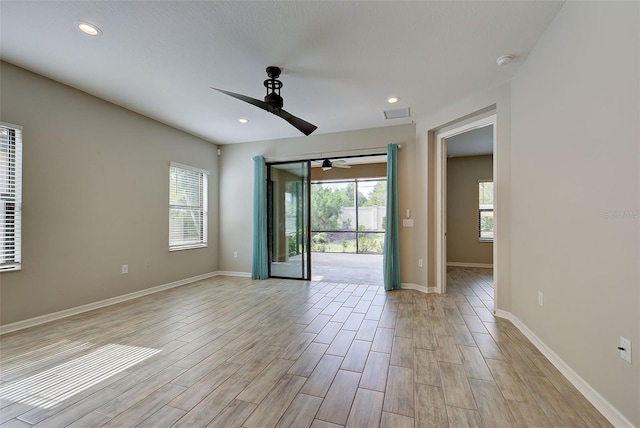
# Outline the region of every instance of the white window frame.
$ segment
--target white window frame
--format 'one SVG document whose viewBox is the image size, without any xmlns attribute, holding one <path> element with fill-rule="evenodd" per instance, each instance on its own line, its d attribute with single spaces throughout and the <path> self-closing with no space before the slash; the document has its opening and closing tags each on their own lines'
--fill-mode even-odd
<svg viewBox="0 0 640 428">
<path fill-rule="evenodd" d="M 16 125 L 0 121 L 0 127 L 14 133 L 13 150 L 9 147 L 0 147 L 0 154 L 4 154 L 0 158 L 0 272 L 21 270 L 21 256 L 22 208 L 22 126 Z M 13 219 L 7 219 L 8 205 L 13 205 Z"/>
<path fill-rule="evenodd" d="M 493 242 L 494 237 L 488 238 L 480 236 L 482 233 L 481 228 L 481 224 L 482 212 L 489 212 L 489 211 L 493 214 L 495 211 L 495 185 L 493 179 L 482 179 L 478 181 L 478 191 L 480 188 L 481 184 L 486 183 L 491 183 L 494 187 L 494 200 L 491 209 L 482 208 L 480 205 L 480 201 L 478 198 L 478 238 L 479 242 Z M 495 222 L 494 224 L 493 232 L 495 235 Z"/>
<path fill-rule="evenodd" d="M 199 173 L 201 178 L 199 191 L 201 195 L 201 205 L 179 205 L 171 203 L 171 195 L 169 195 L 169 251 L 176 251 L 188 249 L 208 247 L 208 181 L 209 171 L 191 166 L 182 164 L 175 162 L 170 162 L 169 175 L 169 186 L 171 190 L 171 176 L 173 168 Z M 201 219 L 198 239 L 194 240 L 172 240 L 171 212 L 178 209 L 195 211 L 199 215 Z"/>
</svg>

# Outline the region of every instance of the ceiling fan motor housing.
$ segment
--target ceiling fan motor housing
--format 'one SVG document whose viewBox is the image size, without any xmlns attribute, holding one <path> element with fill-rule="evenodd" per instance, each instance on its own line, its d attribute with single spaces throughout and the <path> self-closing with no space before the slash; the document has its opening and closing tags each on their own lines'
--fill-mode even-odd
<svg viewBox="0 0 640 428">
<path fill-rule="evenodd" d="M 265 102 L 277 110 L 282 109 L 283 105 L 283 98 L 278 94 L 274 92 L 270 92 L 264 97 Z"/>
<path fill-rule="evenodd" d="M 265 69 L 269 78 L 264 81 L 264 85 L 267 89 L 267 94 L 264 99 L 266 103 L 267 103 L 276 109 L 282 109 L 283 105 L 283 99 L 280 95 L 280 90 L 283 85 L 281 81 L 277 80 L 281 73 L 281 68 L 274 66 L 270 66 Z"/>
</svg>

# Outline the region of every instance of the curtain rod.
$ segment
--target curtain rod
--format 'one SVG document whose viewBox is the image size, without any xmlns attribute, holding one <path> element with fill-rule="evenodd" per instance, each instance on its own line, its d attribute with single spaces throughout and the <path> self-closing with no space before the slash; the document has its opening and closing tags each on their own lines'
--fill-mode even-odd
<svg viewBox="0 0 640 428">
<path fill-rule="evenodd" d="M 387 154 L 386 147 L 376 147 L 348 150 L 340 150 L 321 152 L 301 154 L 291 155 L 293 156 L 269 157 L 265 157 L 265 161 L 270 163 L 277 162 L 294 161 L 298 160 L 302 161 L 307 160 L 317 160 L 327 158 L 359 157 L 366 156 L 378 156 Z M 398 149 L 402 149 L 402 144 L 398 144 Z"/>
</svg>

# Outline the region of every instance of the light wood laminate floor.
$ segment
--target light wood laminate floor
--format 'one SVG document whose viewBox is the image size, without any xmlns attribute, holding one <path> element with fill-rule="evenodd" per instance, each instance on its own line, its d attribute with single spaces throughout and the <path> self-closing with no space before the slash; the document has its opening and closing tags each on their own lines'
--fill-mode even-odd
<svg viewBox="0 0 640 428">
<path fill-rule="evenodd" d="M 492 272 L 488 269 L 451 268 L 447 295 L 426 294 L 410 290 L 386 292 L 378 285 L 277 280 L 255 281 L 242 278 L 218 277 L 14 333 L 1 336 L 0 423 L 3 427 L 47 426 L 52 427 L 303 427 L 324 428 L 349 427 L 576 427 L 611 426 L 510 322 L 493 317 Z"/>
</svg>

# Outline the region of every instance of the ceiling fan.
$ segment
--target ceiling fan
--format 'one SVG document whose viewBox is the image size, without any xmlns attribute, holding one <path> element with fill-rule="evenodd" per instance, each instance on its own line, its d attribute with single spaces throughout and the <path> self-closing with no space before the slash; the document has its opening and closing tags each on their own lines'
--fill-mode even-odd
<svg viewBox="0 0 640 428">
<path fill-rule="evenodd" d="M 339 160 L 332 161 L 328 159 L 324 159 L 321 164 L 322 170 L 325 171 L 331 170 L 333 167 L 338 168 L 351 168 L 351 165 L 346 164 L 346 161 L 341 159 Z M 319 160 L 315 165 L 320 164 Z"/>
<path fill-rule="evenodd" d="M 268 66 L 266 70 L 269 79 L 264 80 L 264 85 L 267 89 L 267 93 L 263 101 L 236 93 L 212 87 L 212 89 L 246 102 L 269 112 L 284 119 L 307 136 L 316 130 L 318 127 L 293 115 L 282 109 L 283 105 L 283 99 L 280 95 L 280 90 L 283 85 L 278 78 L 281 73 L 281 68 L 274 66 Z"/>
</svg>

